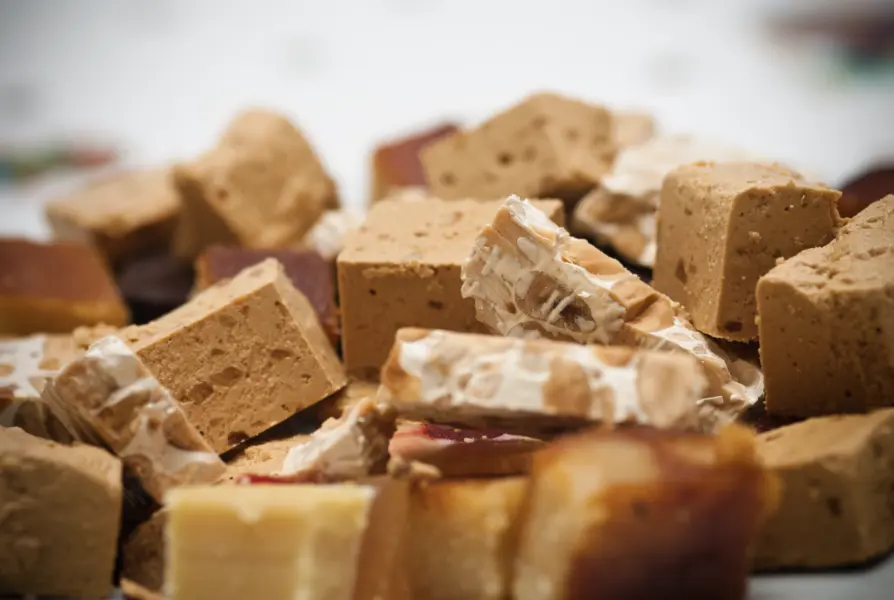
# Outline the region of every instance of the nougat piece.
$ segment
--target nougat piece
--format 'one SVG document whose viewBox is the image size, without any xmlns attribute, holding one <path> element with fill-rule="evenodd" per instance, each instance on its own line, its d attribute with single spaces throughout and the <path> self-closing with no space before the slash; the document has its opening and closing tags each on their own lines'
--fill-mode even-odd
<svg viewBox="0 0 894 600">
<path fill-rule="evenodd" d="M 894 337 L 894 196 L 889 196 L 869 206 L 841 228 L 836 239 L 824 247 L 807 250 L 775 267 L 758 281 L 757 302 L 761 340 L 760 354 L 767 381 L 767 411 L 776 415 L 801 417 L 844 412 L 857 412 L 894 405 L 894 352 L 891 341 Z"/>
<path fill-rule="evenodd" d="M 735 417 L 741 410 L 757 401 L 763 392 L 763 381 L 759 368 L 747 361 L 728 356 L 721 348 L 694 329 L 679 305 L 653 289 L 614 260 L 584 241 L 571 236 L 528 202 L 514 196 L 508 198 L 491 223 L 481 231 L 462 270 L 463 296 L 474 300 L 478 318 L 492 330 L 502 335 L 517 337 L 542 337 L 588 344 L 611 344 L 688 353 L 700 360 L 710 385 L 703 406 L 705 415 L 712 414 L 720 421 Z"/>
<path fill-rule="evenodd" d="M 34 335 L 27 337 L 0 341 L 0 427 L 18 427 L 32 435 L 65 443 L 72 442 L 72 435 L 41 398 L 41 393 L 47 381 L 55 375 L 66 364 L 83 353 L 72 335 Z"/>
<path fill-rule="evenodd" d="M 346 387 L 324 401 L 314 406 L 314 412 L 323 421 L 330 418 L 339 418 L 355 405 L 364 399 L 370 397 L 375 397 L 379 387 L 377 382 L 358 380 L 351 380 Z"/>
<path fill-rule="evenodd" d="M 299 130 L 283 116 L 269 111 L 254 109 L 241 113 L 234 119 L 215 146 L 192 163 L 174 168 L 174 180 L 184 204 L 172 248 L 177 256 L 191 260 L 207 246 L 215 243 L 239 245 L 254 248 L 275 248 L 289 246 L 299 242 L 326 210 L 336 208 L 338 204 L 335 185 L 312 148 Z"/>
<path fill-rule="evenodd" d="M 704 399 L 707 382 L 697 361 L 687 355 L 640 350 L 628 347 L 583 346 L 578 344 L 415 329 L 403 329 L 398 332 L 393 349 L 382 371 L 379 399 L 407 418 L 524 432 L 552 432 L 598 422 L 606 426 L 640 424 L 687 429 L 712 429 L 714 424 L 711 414 L 703 415 L 699 400 Z"/>
<path fill-rule="evenodd" d="M 169 168 L 119 173 L 94 182 L 70 195 L 50 201 L 44 209 L 56 239 L 96 245 L 111 264 L 119 264 L 133 257 L 155 250 L 168 249 L 180 206 L 180 200 L 173 183 Z"/>
<path fill-rule="evenodd" d="M 614 110 L 612 114 L 612 128 L 611 139 L 618 148 L 624 148 L 645 142 L 654 136 L 656 126 L 654 117 L 650 113 L 634 110 Z"/>
<path fill-rule="evenodd" d="M 744 599 L 746 592 L 751 549 L 762 524 L 778 503 L 778 481 L 758 460 L 753 433 L 733 424 L 714 436 L 640 428 L 612 431 L 593 431 L 563 439 L 535 457 L 524 510 L 514 569 L 513 597 L 518 600 L 607 599 L 655 598 L 656 590 L 672 590 L 674 597 L 705 600 Z"/>
<path fill-rule="evenodd" d="M 656 215 L 659 206 L 661 186 L 665 176 L 676 167 L 697 161 L 712 160 L 746 160 L 749 154 L 739 149 L 686 135 L 671 134 L 661 136 L 621 149 L 610 171 L 601 179 L 599 187 L 586 195 L 576 207 L 572 224 L 573 232 L 593 237 L 600 243 L 612 247 L 626 262 L 646 267 L 654 266 L 656 251 Z"/>
<path fill-rule="evenodd" d="M 67 446 L 32 436 L 17 428 L 0 428 L 0 504 L 3 513 L 0 544 L 0 594 L 34 594 L 96 599 L 107 598 L 112 588 L 122 497 L 121 462 L 104 450 L 79 444 Z"/>
<path fill-rule="evenodd" d="M 799 567 L 826 568 L 862 563 L 894 550 L 894 520 L 891 515 L 894 504 L 894 409 L 885 409 L 862 415 L 840 415 L 814 418 L 762 434 L 758 439 L 758 451 L 765 464 L 777 474 L 783 483 L 780 507 L 764 527 L 755 551 L 755 566 L 764 569 Z"/>
<path fill-rule="evenodd" d="M 614 158 L 616 147 L 613 137 L 613 121 L 611 113 L 602 107 L 548 93 L 537 93 L 491 118 L 475 128 L 457 133 L 426 146 L 419 154 L 429 186 L 435 196 L 446 199 L 463 198 L 497 198 L 513 193 L 531 197 L 556 197 L 566 200 L 569 210 L 608 171 Z"/>
<path fill-rule="evenodd" d="M 295 412 L 318 402 L 344 386 L 346 381 L 343 369 L 307 298 L 292 285 L 280 263 L 274 259 L 267 259 L 224 283 L 208 288 L 185 305 L 147 325 L 126 329 L 121 333 L 158 380 L 173 393 L 188 417 L 215 451 L 220 453 L 286 419 Z"/>
<path fill-rule="evenodd" d="M 321 600 L 371 600 L 388 596 L 392 570 L 396 568 L 403 540 L 402 529 L 407 516 L 409 486 L 404 482 L 386 480 L 378 484 L 300 485 L 251 485 L 230 487 L 182 488 L 172 491 L 167 498 L 169 517 L 167 530 L 166 591 L 170 600 L 263 598 L 267 600 L 288 600 L 311 597 Z"/>
<path fill-rule="evenodd" d="M 420 150 L 427 145 L 459 131 L 457 123 L 442 123 L 414 133 L 408 136 L 379 145 L 373 152 L 372 161 L 372 180 L 370 201 L 375 202 L 389 196 L 392 192 L 404 188 L 426 187 L 427 183 L 419 155 Z"/>
<path fill-rule="evenodd" d="M 187 302 L 194 286 L 195 276 L 193 265 L 175 258 L 167 252 L 138 257 L 129 261 L 119 269 L 116 275 L 116 282 L 123 298 L 130 310 L 133 324 L 139 325 L 147 323 L 162 316 Z"/>
<path fill-rule="evenodd" d="M 361 379 L 374 380 L 386 358 L 398 328 L 411 326 L 460 331 L 480 331 L 473 303 L 461 298 L 461 265 L 480 228 L 492 220 L 500 202 L 467 200 L 442 201 L 433 199 L 424 202 L 396 199 L 374 204 L 363 225 L 349 239 L 338 259 L 338 287 L 342 314 L 343 356 L 349 373 Z M 535 202 L 549 217 L 563 222 L 562 202 L 552 200 Z"/>
<path fill-rule="evenodd" d="M 135 528 L 123 543 L 121 551 L 121 576 L 126 578 L 154 592 L 161 592 L 164 584 L 164 533 L 167 522 L 167 511 L 163 508 L 154 513 L 151 517 Z"/>
<path fill-rule="evenodd" d="M 434 468 L 441 476 L 450 478 L 518 475 L 528 473 L 534 453 L 544 446 L 544 441 L 535 437 L 513 434 L 500 430 L 488 430 L 461 428 L 440 424 L 404 421 L 399 423 L 396 431 L 389 444 L 389 453 L 392 458 L 407 463 L 421 463 Z"/>
<path fill-rule="evenodd" d="M 195 263 L 197 290 L 203 290 L 222 280 L 232 278 L 245 269 L 259 263 L 268 258 L 274 258 L 282 264 L 286 274 L 296 289 L 303 293 L 313 307 L 318 319 L 333 347 L 337 347 L 340 335 L 335 299 L 334 278 L 331 266 L 316 251 L 294 250 L 257 250 L 235 247 L 213 246 L 206 249 L 197 259 Z"/>
<path fill-rule="evenodd" d="M 89 245 L 70 243 L 45 244 L 19 239 L 0 239 L 0 335 L 29 335 L 35 333 L 69 333 L 79 326 L 103 323 L 114 326 L 122 326 L 127 323 L 129 316 L 116 288 L 107 265 L 97 250 Z"/>
<path fill-rule="evenodd" d="M 343 208 L 335 210 L 326 211 L 304 237 L 301 245 L 315 251 L 328 261 L 334 261 L 342 250 L 347 236 L 362 225 L 364 217 L 363 213 L 351 209 Z"/>
<path fill-rule="evenodd" d="M 851 177 L 841 187 L 842 195 L 838 203 L 838 210 L 842 218 L 852 218 L 872 203 L 894 192 L 894 164 L 889 162 L 876 165 Z"/>
<path fill-rule="evenodd" d="M 160 503 L 166 490 L 179 485 L 213 482 L 223 475 L 224 464 L 191 423 L 179 404 L 134 352 L 119 337 L 109 336 L 93 344 L 83 356 L 70 363 L 44 388 L 42 396 L 68 428 L 81 440 L 107 447 L 121 458 L 125 466 L 131 470 L 149 495 Z"/>
<path fill-rule="evenodd" d="M 514 537 L 526 487 L 525 478 L 512 478 L 444 481 L 416 487 L 412 492 L 408 524 L 407 561 L 412 597 L 430 600 L 501 600 L 511 597 L 511 568 L 515 550 Z"/>
<path fill-rule="evenodd" d="M 655 288 L 683 305 L 688 311 L 696 328 L 703 333 L 733 341 L 750 341 L 758 338 L 755 290 L 759 278 L 773 268 L 778 258 L 789 258 L 808 248 L 824 245 L 833 239 L 840 223 L 836 208 L 840 193 L 823 185 L 806 181 L 800 174 L 778 165 L 740 162 L 732 163 L 701 162 L 676 168 L 664 180 L 659 211 L 658 248 L 653 279 Z"/>
</svg>

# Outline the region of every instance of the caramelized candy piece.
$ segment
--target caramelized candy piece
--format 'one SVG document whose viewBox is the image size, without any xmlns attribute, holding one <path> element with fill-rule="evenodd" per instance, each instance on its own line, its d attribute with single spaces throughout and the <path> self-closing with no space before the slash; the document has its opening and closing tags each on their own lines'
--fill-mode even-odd
<svg viewBox="0 0 894 600">
<path fill-rule="evenodd" d="M 181 261 L 172 256 L 167 252 L 145 256 L 127 262 L 116 274 L 116 281 L 120 291 L 131 311 L 133 323 L 139 325 L 157 319 L 187 302 L 194 286 L 195 276 L 192 265 Z"/>
<path fill-rule="evenodd" d="M 0 505 L 2 512 L 0 523 L 0 594 L 32 594 L 81 598 L 106 598 L 111 591 L 122 501 L 121 462 L 101 449 L 81 445 L 67 446 L 34 437 L 16 428 L 0 428 Z"/>
<path fill-rule="evenodd" d="M 514 337 L 534 336 L 585 343 L 629 345 L 650 349 L 672 350 L 693 355 L 701 362 L 710 383 L 705 400 L 705 413 L 714 413 L 718 421 L 731 418 L 760 397 L 763 387 L 760 371 L 748 362 L 729 359 L 722 350 L 692 327 L 681 307 L 643 282 L 617 262 L 582 240 L 571 237 L 567 231 L 553 223 L 527 201 L 511 195 L 491 223 L 482 230 L 463 269 L 463 296 L 474 300 L 478 318 L 495 332 Z"/>
<path fill-rule="evenodd" d="M 97 250 L 87 245 L 66 243 L 44 244 L 15 239 L 2 239 L 0 243 L 0 334 L 27 335 L 38 332 L 53 333 L 69 333 L 78 326 L 104 323 L 115 326 L 122 326 L 128 322 L 128 312 L 123 304 L 106 265 Z"/>
<path fill-rule="evenodd" d="M 654 287 L 685 306 L 696 329 L 715 337 L 742 342 L 757 339 L 755 288 L 759 278 L 775 266 L 777 259 L 791 257 L 808 248 L 825 244 L 833 239 L 840 223 L 835 206 L 840 193 L 820 184 L 805 181 L 801 175 L 778 164 L 742 163 L 698 163 L 677 168 L 664 179 L 659 215 L 658 250 L 653 279 Z"/>
<path fill-rule="evenodd" d="M 891 341 L 894 337 L 894 196 L 888 196 L 863 210 L 840 230 L 836 239 L 824 247 L 807 250 L 776 267 L 760 279 L 757 288 L 757 303 L 760 316 L 761 354 L 767 381 L 767 409 L 771 414 L 801 417 L 844 412 L 859 412 L 894 404 L 894 354 Z"/>
<path fill-rule="evenodd" d="M 121 553 L 122 567 L 122 576 L 154 592 L 162 592 L 164 580 L 164 531 L 167 521 L 167 512 L 162 509 L 157 511 L 147 520 L 139 525 L 128 537 L 122 547 Z"/>
<path fill-rule="evenodd" d="M 561 440 L 535 458 L 515 563 L 514 598 L 518 600 L 572 600 L 590 598 L 629 600 L 655 598 L 658 589 L 680 598 L 714 600 L 745 598 L 750 549 L 766 516 L 777 506 L 778 482 L 758 461 L 752 433 L 738 426 L 729 426 L 716 437 L 645 429 L 590 432 Z"/>
<path fill-rule="evenodd" d="M 872 203 L 885 196 L 894 193 L 894 165 L 888 164 L 877 166 L 854 177 L 848 181 L 841 187 L 842 195 L 838 203 L 838 210 L 842 218 L 852 218 Z"/>
<path fill-rule="evenodd" d="M 835 567 L 860 563 L 882 555 L 894 548 L 894 520 L 890 517 L 894 499 L 894 408 L 863 415 L 821 417 L 790 425 L 762 435 L 758 438 L 759 453 L 767 466 L 778 474 L 783 483 L 781 507 L 764 527 L 755 554 L 755 565 L 760 568 L 805 567 Z"/>
<path fill-rule="evenodd" d="M 381 401 L 393 407 L 399 414 L 412 418 L 525 432 L 556 431 L 596 422 L 609 426 L 634 423 L 691 429 L 711 429 L 714 425 L 711 415 L 702 415 L 698 400 L 704 396 L 706 381 L 696 360 L 685 355 L 646 351 L 625 347 L 612 348 L 563 343 L 546 340 L 524 340 L 500 337 L 403 328 L 397 335 L 395 345 L 382 372 Z"/>
<path fill-rule="evenodd" d="M 146 491 L 160 503 L 166 490 L 181 484 L 214 482 L 225 472 L 223 463 L 194 428 L 168 390 L 163 387 L 132 350 L 116 337 L 110 335 L 91 346 L 84 356 L 67 365 L 43 391 L 43 398 L 71 431 L 84 441 L 109 446 L 135 474 Z"/>
<path fill-rule="evenodd" d="M 297 244 L 327 209 L 336 208 L 338 203 L 334 184 L 311 147 L 297 128 L 281 115 L 263 110 L 249 110 L 237 116 L 212 149 L 191 164 L 178 167 L 174 172 L 175 182 L 183 200 L 183 211 L 173 243 L 176 256 L 191 260 L 207 246 L 215 243 L 240 245 L 253 248 L 276 248 Z"/>
<path fill-rule="evenodd" d="M 458 132 L 458 125 L 451 123 L 444 123 L 416 133 L 412 135 L 377 147 L 374 152 L 372 160 L 372 188 L 371 201 L 375 202 L 384 198 L 397 189 L 411 187 L 426 187 L 425 175 L 419 159 L 419 151 L 428 144 Z"/>
</svg>

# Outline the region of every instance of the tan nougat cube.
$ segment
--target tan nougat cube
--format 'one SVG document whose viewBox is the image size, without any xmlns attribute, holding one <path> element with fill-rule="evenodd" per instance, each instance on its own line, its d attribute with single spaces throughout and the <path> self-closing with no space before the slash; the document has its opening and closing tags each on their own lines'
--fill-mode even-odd
<svg viewBox="0 0 894 600">
<path fill-rule="evenodd" d="M 362 379 L 377 380 L 397 332 L 402 327 L 420 327 L 466 332 L 481 331 L 473 303 L 462 298 L 461 266 L 480 228 L 492 220 L 500 205 L 498 201 L 457 200 L 447 201 L 432 199 L 424 201 L 395 199 L 373 205 L 364 223 L 348 240 L 338 259 L 338 283 L 342 314 L 342 350 L 348 372 Z M 562 203 L 554 199 L 535 202 L 550 218 L 563 222 Z"/>
<path fill-rule="evenodd" d="M 616 147 L 613 115 L 605 108 L 550 93 L 537 93 L 491 118 L 474 129 L 463 131 L 433 143 L 422 150 L 420 156 L 432 194 L 442 198 L 494 198 L 515 194 L 531 197 L 559 197 L 572 205 L 598 183 L 600 177 L 607 172 L 614 158 Z"/>
<path fill-rule="evenodd" d="M 894 196 L 889 196 L 869 206 L 841 228 L 836 239 L 826 246 L 805 251 L 774 268 L 758 281 L 757 295 L 761 340 L 760 352 L 766 380 L 766 407 L 770 413 L 799 417 L 847 412 L 859 412 L 894 405 Z"/>
<path fill-rule="evenodd" d="M 149 324 L 124 330 L 122 334 L 153 373 L 177 398 L 190 420 L 218 453 L 284 420 L 296 411 L 314 404 L 342 388 L 347 383 L 344 371 L 307 298 L 293 287 L 278 260 L 268 259 L 243 271 L 233 279 L 202 292 L 185 305 Z"/>
<path fill-rule="evenodd" d="M 758 279 L 772 268 L 778 259 L 791 257 L 806 249 L 825 244 L 832 240 L 840 223 L 836 205 L 841 194 L 821 184 L 808 182 L 799 174 L 779 165 L 743 162 L 716 163 L 702 162 L 676 168 L 664 178 L 658 215 L 657 250 L 653 282 L 654 287 L 686 307 L 697 329 L 712 336 L 735 341 L 752 341 L 758 337 L 755 291 Z"/>
<path fill-rule="evenodd" d="M 335 185 L 315 152 L 299 130 L 283 116 L 269 111 L 254 109 L 243 112 L 236 117 L 214 147 L 192 163 L 175 167 L 174 178 L 183 202 L 182 213 L 174 239 L 174 251 L 180 257 L 191 260 L 206 247 L 215 243 L 240 245 L 252 248 L 276 248 L 297 244 L 328 208 L 336 208 L 338 204 Z"/>
</svg>

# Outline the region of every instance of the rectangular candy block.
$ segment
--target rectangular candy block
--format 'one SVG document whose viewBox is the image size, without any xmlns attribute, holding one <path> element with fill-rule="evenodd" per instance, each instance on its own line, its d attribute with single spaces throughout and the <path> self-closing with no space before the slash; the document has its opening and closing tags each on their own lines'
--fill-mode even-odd
<svg viewBox="0 0 894 600">
<path fill-rule="evenodd" d="M 458 131 L 458 125 L 451 123 L 443 123 L 390 142 L 377 146 L 372 157 L 372 181 L 371 202 L 383 199 L 395 191 L 404 188 L 426 188 L 426 178 L 419 157 L 420 150 L 427 145 Z"/>
<path fill-rule="evenodd" d="M 661 186 L 665 176 L 676 167 L 692 162 L 708 160 L 746 160 L 749 154 L 735 148 L 686 135 L 662 135 L 621 149 L 610 171 L 601 179 L 599 187 L 586 195 L 576 207 L 572 224 L 573 231 L 593 237 L 600 243 L 611 246 L 628 263 L 653 268 L 656 254 L 656 214 L 658 210 Z"/>
<path fill-rule="evenodd" d="M 894 337 L 894 196 L 887 196 L 862 211 L 841 229 L 836 239 L 826 246 L 805 251 L 769 271 L 757 284 L 757 303 L 761 341 L 760 351 L 767 384 L 767 410 L 773 414 L 800 417 L 843 412 L 857 412 L 894 405 L 894 358 L 891 341 Z"/>
<path fill-rule="evenodd" d="M 343 333 L 343 354 L 348 372 L 362 379 L 378 379 L 378 372 L 385 360 L 398 328 L 410 326 L 459 331 L 474 331 L 479 329 L 473 304 L 462 298 L 460 272 L 462 263 L 480 228 L 492 219 L 499 206 L 499 202 L 467 200 L 442 201 L 433 199 L 427 201 L 391 200 L 373 205 L 363 225 L 349 239 L 337 262 Z M 553 200 L 536 203 L 552 218 L 562 220 L 562 203 Z"/>
<path fill-rule="evenodd" d="M 95 248 L 83 244 L 63 243 L 45 244 L 18 239 L 0 239 L 0 334 L 27 335 L 34 333 L 69 333 L 77 327 L 102 323 L 114 326 L 124 326 L 128 320 L 128 312 L 120 297 L 105 261 Z"/>
<path fill-rule="evenodd" d="M 80 445 L 67 446 L 32 436 L 16 428 L 0 428 L 0 505 L 2 509 L 0 546 L 0 595 L 15 594 L 61 596 L 76 598 L 107 598 L 111 592 L 122 504 L 121 462 L 102 449 Z"/>
<path fill-rule="evenodd" d="M 180 485 L 215 482 L 224 474 L 224 464 L 191 424 L 178 403 L 134 352 L 120 338 L 109 336 L 93 344 L 83 356 L 68 364 L 44 389 L 42 397 L 70 430 L 81 440 L 110 448 L 137 477 L 147 493 L 160 502 L 167 489 Z"/>
<path fill-rule="evenodd" d="M 490 199 L 516 194 L 532 197 L 557 197 L 568 201 L 569 208 L 597 183 L 608 170 L 614 158 L 616 147 L 613 138 L 612 114 L 604 108 L 549 93 L 540 93 L 531 96 L 473 129 L 460 132 L 426 146 L 420 154 L 430 188 L 435 196 L 446 199 L 461 198 Z"/>
<path fill-rule="evenodd" d="M 563 439 L 535 457 L 523 515 L 514 570 L 513 598 L 517 600 L 582 600 L 588 598 L 619 600 L 662 597 L 712 600 L 745 599 L 750 551 L 764 521 L 778 503 L 778 481 L 761 465 L 756 453 L 754 436 L 744 428 L 731 425 L 715 437 L 640 428 L 612 431 L 594 431 Z"/>
<path fill-rule="evenodd" d="M 735 341 L 750 341 L 758 338 L 755 290 L 758 279 L 772 268 L 779 258 L 790 258 L 805 249 L 825 244 L 832 240 L 840 223 L 836 208 L 840 193 L 820 184 L 808 182 L 800 175 L 779 165 L 755 163 L 703 163 L 678 167 L 664 178 L 658 215 L 658 248 L 653 280 L 654 287 L 686 307 L 697 329 L 712 336 Z"/>
<path fill-rule="evenodd" d="M 679 305 L 653 289 L 614 260 L 584 241 L 571 236 L 528 202 L 512 195 L 499 209 L 490 224 L 481 230 L 462 269 L 463 296 L 474 300 L 477 317 L 494 332 L 511 337 L 540 337 L 589 344 L 627 345 L 648 349 L 669 350 L 694 356 L 702 365 L 709 383 L 702 416 L 715 418 L 718 424 L 728 420 L 758 400 L 764 390 L 760 370 L 747 361 L 731 357 L 692 327 Z"/>
<path fill-rule="evenodd" d="M 174 240 L 175 255 L 191 260 L 206 247 L 215 243 L 240 245 L 255 248 L 274 248 L 295 245 L 327 209 L 336 208 L 338 204 L 335 185 L 302 133 L 281 114 L 255 109 L 244 112 L 236 117 L 214 147 L 192 163 L 174 168 L 174 179 L 183 201 L 182 214 Z"/>
<path fill-rule="evenodd" d="M 67 196 L 51 200 L 44 209 L 57 239 L 95 244 L 111 263 L 118 264 L 130 258 L 155 250 L 166 249 L 170 242 L 176 219 L 180 209 L 180 201 L 168 168 L 148 171 L 136 171 L 120 173 L 95 182 Z"/>
<path fill-rule="evenodd" d="M 172 491 L 167 498 L 168 511 L 166 573 L 166 593 L 171 600 L 242 600 L 246 598 L 263 598 L 267 600 L 291 600 L 297 598 L 312 598 L 322 600 L 372 600 L 387 594 L 389 581 L 402 541 L 401 529 L 406 516 L 408 486 L 398 481 L 377 485 L 255 485 L 184 488 Z"/>
<path fill-rule="evenodd" d="M 382 371 L 382 386 L 378 399 L 409 418 L 525 432 L 549 432 L 595 423 L 610 426 L 640 424 L 687 429 L 710 429 L 714 423 L 703 419 L 699 405 L 708 384 L 696 359 L 681 353 L 645 351 L 627 347 L 582 346 L 578 344 L 403 328 L 397 333 L 395 345 Z"/>
<path fill-rule="evenodd" d="M 836 567 L 861 563 L 882 555 L 894 548 L 894 520 L 891 512 L 894 505 L 894 409 L 886 409 L 863 415 L 818 417 L 762 434 L 758 439 L 759 453 L 766 465 L 778 475 L 783 484 L 780 508 L 764 527 L 755 551 L 755 566 L 764 569 L 799 567 Z"/>
<path fill-rule="evenodd" d="M 245 269 L 263 261 L 268 258 L 274 258 L 282 264 L 286 274 L 294 286 L 307 297 L 314 309 L 317 316 L 333 347 L 337 347 L 340 338 L 332 268 L 330 264 L 314 251 L 294 250 L 257 250 L 237 247 L 213 246 L 206 249 L 197 259 L 195 265 L 197 290 L 203 290 L 222 280 L 232 278 Z"/>
<path fill-rule="evenodd" d="M 149 324 L 124 330 L 122 334 L 157 379 L 174 394 L 188 417 L 215 451 L 220 453 L 284 420 L 297 411 L 313 405 L 346 385 L 344 371 L 307 298 L 292 285 L 280 263 L 274 259 L 266 259 L 226 282 L 209 288 L 178 309 Z"/>
</svg>

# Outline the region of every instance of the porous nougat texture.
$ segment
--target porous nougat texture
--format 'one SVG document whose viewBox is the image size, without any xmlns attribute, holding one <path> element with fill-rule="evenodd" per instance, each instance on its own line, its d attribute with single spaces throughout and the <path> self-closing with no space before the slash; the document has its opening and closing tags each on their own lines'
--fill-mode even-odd
<svg viewBox="0 0 894 600">
<path fill-rule="evenodd" d="M 843 412 L 859 412 L 894 404 L 894 239 L 894 196 L 888 196 L 869 206 L 841 228 L 836 239 L 826 246 L 805 251 L 774 268 L 758 281 L 757 295 L 761 340 L 761 358 L 767 381 L 767 410 L 773 414 L 802 417 Z"/>
<path fill-rule="evenodd" d="M 0 428 L 0 504 L 3 514 L 0 541 L 0 594 L 32 594 L 81 598 L 106 598 L 111 591 L 122 503 L 121 462 L 102 449 L 79 445 L 67 446 L 32 436 L 16 428 Z"/>
<path fill-rule="evenodd" d="M 764 527 L 755 551 L 755 567 L 763 569 L 798 567 L 827 568 L 861 563 L 889 552 L 894 546 L 894 409 L 886 409 L 863 415 L 842 415 L 814 418 L 762 434 L 758 439 L 759 454 L 766 465 L 780 477 L 783 490 L 779 509 Z"/>
<path fill-rule="evenodd" d="M 215 147 L 193 162 L 174 168 L 174 179 L 182 199 L 183 207 L 174 242 L 175 255 L 191 260 L 205 247 L 214 243 L 233 244 L 254 248 L 276 248 L 297 244 L 327 209 L 336 208 L 338 204 L 335 185 L 302 133 L 281 114 L 253 108 L 238 115 L 223 134 Z"/>
<path fill-rule="evenodd" d="M 338 285 L 342 316 L 342 349 L 346 367 L 350 374 L 365 380 L 376 380 L 399 328 L 411 326 L 458 331 L 481 331 L 473 303 L 462 298 L 461 265 L 480 228 L 492 220 L 500 204 L 496 201 L 459 200 L 445 201 L 434 199 L 424 201 L 394 199 L 374 204 L 363 225 L 347 239 L 345 248 L 338 258 Z M 551 217 L 563 223 L 562 203 L 554 199 L 534 202 Z"/>
<path fill-rule="evenodd" d="M 576 207 L 572 224 L 573 232 L 595 237 L 600 243 L 612 246 L 626 262 L 648 267 L 654 266 L 656 251 L 656 213 L 658 209 L 661 186 L 665 176 L 677 166 L 701 160 L 746 160 L 747 152 L 713 142 L 684 135 L 664 135 L 621 149 L 610 171 L 601 179 L 599 187 L 586 195 Z"/>
<path fill-rule="evenodd" d="M 372 158 L 372 185 L 370 201 L 375 202 L 385 198 L 395 191 L 405 188 L 424 188 L 427 182 L 419 156 L 419 151 L 427 145 L 459 131 L 455 123 L 442 123 L 414 133 L 405 137 L 379 145 L 374 151 Z"/>
<path fill-rule="evenodd" d="M 751 548 L 763 522 L 778 502 L 778 481 L 759 462 L 752 433 L 734 424 L 713 437 L 643 428 L 610 431 L 594 431 L 563 439 L 535 457 L 524 512 L 514 568 L 514 598 L 518 600 L 638 599 L 656 598 L 656 590 L 668 591 L 674 597 L 703 600 L 741 599 L 745 597 Z"/>
<path fill-rule="evenodd" d="M 491 223 L 481 231 L 462 270 L 464 296 L 474 300 L 478 318 L 492 330 L 502 335 L 517 337 L 542 337 L 588 344 L 611 344 L 690 353 L 701 362 L 710 383 L 703 403 L 705 412 L 714 414 L 719 421 L 735 417 L 743 408 L 756 402 L 763 392 L 763 380 L 758 368 L 746 361 L 729 357 L 719 347 L 693 328 L 680 306 L 645 283 L 614 260 L 584 241 L 571 236 L 528 202 L 514 196 L 508 198 Z"/>
<path fill-rule="evenodd" d="M 412 492 L 408 525 L 407 566 L 413 598 L 425 598 L 429 600 L 502 600 L 511 596 L 511 567 L 515 549 L 514 536 L 526 486 L 525 478 L 510 478 L 444 481 L 416 487 Z"/>
<path fill-rule="evenodd" d="M 513 193 L 531 197 L 555 197 L 567 200 L 570 209 L 608 170 L 614 158 L 616 146 L 613 136 L 613 121 L 611 113 L 602 107 L 548 93 L 539 93 L 531 96 L 473 129 L 457 133 L 429 145 L 419 153 L 430 188 L 435 196 L 446 199 L 461 198 L 497 198 Z"/>
<path fill-rule="evenodd" d="M 152 170 L 124 172 L 94 182 L 67 196 L 52 200 L 44 208 L 56 239 L 95 244 L 111 263 L 119 263 L 134 256 L 154 250 L 164 250 L 169 245 L 180 206 L 180 200 L 168 168 Z"/>
<path fill-rule="evenodd" d="M 22 336 L 37 333 L 69 333 L 79 326 L 105 324 L 120 327 L 128 322 L 129 314 L 117 290 L 108 266 L 98 250 L 85 244 L 67 243 L 44 244 L 20 239 L 0 239 L 0 335 Z"/>
<path fill-rule="evenodd" d="M 83 356 L 68 364 L 43 390 L 42 398 L 79 440 L 110 448 L 137 477 L 143 487 L 156 501 L 161 502 L 166 490 L 179 485 L 214 482 L 224 473 L 224 464 L 195 429 L 169 391 L 163 387 L 137 355 L 119 337 L 109 336 L 93 344 Z"/>
<path fill-rule="evenodd" d="M 697 361 L 687 355 L 638 350 L 633 348 L 589 346 L 545 340 L 525 340 L 503 337 L 404 328 L 397 334 L 394 347 L 382 372 L 382 385 L 379 398 L 404 417 L 518 431 L 555 431 L 597 422 L 610 427 L 624 424 L 644 424 L 685 429 L 711 429 L 715 424 L 710 415 L 702 415 L 699 404 L 705 393 L 707 382 Z"/>
<path fill-rule="evenodd" d="M 297 411 L 319 402 L 347 384 L 344 371 L 307 298 L 292 285 L 278 260 L 268 259 L 243 271 L 233 279 L 203 291 L 182 307 L 147 325 L 129 328 L 120 332 L 160 382 L 174 394 L 188 417 L 215 451 L 220 453 L 284 420 Z"/>
<path fill-rule="evenodd" d="M 702 162 L 677 168 L 664 179 L 659 210 L 658 249 L 653 280 L 654 287 L 686 307 L 697 329 L 712 336 L 735 341 L 750 341 L 758 338 L 755 290 L 759 278 L 773 268 L 778 259 L 791 257 L 808 248 L 824 245 L 833 239 L 840 224 L 836 206 L 840 193 L 821 184 L 808 182 L 799 174 L 779 165 L 755 163 L 716 163 Z"/>
</svg>

